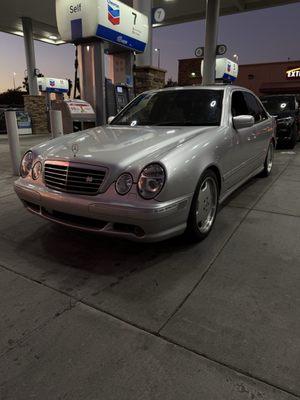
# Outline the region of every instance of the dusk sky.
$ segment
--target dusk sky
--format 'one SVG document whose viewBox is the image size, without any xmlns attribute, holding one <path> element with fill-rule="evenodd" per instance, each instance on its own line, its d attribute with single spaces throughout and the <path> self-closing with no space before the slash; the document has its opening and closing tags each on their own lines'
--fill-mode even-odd
<svg viewBox="0 0 300 400">
<path fill-rule="evenodd" d="M 300 3 L 230 16 L 220 17 L 219 43 L 225 43 L 228 47 L 227 57 L 231 58 L 234 53 L 238 53 L 240 64 L 278 61 L 293 60 L 300 60 L 300 46 L 299 42 L 300 24 Z M 177 80 L 178 59 L 193 57 L 195 48 L 204 45 L 204 36 L 205 24 L 203 20 L 162 28 L 155 28 L 154 33 L 154 47 L 161 48 L 161 66 L 168 71 L 168 75 Z M 0 33 L 0 52 L 1 56 L 0 71 L 0 91 L 13 87 L 13 72 L 16 72 L 16 85 L 21 85 L 26 67 L 25 62 L 23 39 L 12 35 Z M 42 43 L 36 42 L 36 50 L 37 66 L 44 75 L 53 77 L 73 79 L 74 47 L 70 45 L 54 46 Z M 154 54 L 153 64 L 157 66 L 157 54 Z"/>
</svg>

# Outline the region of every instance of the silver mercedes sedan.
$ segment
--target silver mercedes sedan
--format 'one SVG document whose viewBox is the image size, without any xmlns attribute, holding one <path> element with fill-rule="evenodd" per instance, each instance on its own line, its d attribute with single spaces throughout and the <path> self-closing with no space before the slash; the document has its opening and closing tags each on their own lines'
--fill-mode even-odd
<svg viewBox="0 0 300 400">
<path fill-rule="evenodd" d="M 109 125 L 67 135 L 34 147 L 23 156 L 20 169 L 20 177 L 15 183 L 15 191 L 27 209 L 33 213 L 48 220 L 70 227 L 140 241 L 150 242 L 159 241 L 184 233 L 193 240 L 201 241 L 210 233 L 216 218 L 218 206 L 235 190 L 254 175 L 268 176 L 271 172 L 275 145 L 275 121 L 266 111 L 257 97 L 247 89 L 228 85 L 214 85 L 205 87 L 201 86 L 171 88 L 143 93 L 137 97 L 113 119 Z"/>
</svg>

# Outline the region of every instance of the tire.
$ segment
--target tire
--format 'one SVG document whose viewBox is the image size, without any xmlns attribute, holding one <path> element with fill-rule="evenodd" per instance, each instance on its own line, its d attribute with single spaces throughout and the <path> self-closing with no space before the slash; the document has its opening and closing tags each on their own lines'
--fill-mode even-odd
<svg viewBox="0 0 300 400">
<path fill-rule="evenodd" d="M 299 142 L 300 140 L 300 127 L 298 123 L 295 124 L 296 128 L 296 141 Z"/>
<path fill-rule="evenodd" d="M 261 174 L 262 177 L 268 177 L 271 173 L 273 165 L 274 156 L 274 152 L 275 150 L 273 141 L 271 141 L 269 145 L 268 151 L 266 157 L 264 164 L 264 168 Z"/>
<path fill-rule="evenodd" d="M 298 137 L 298 132 L 296 124 L 294 124 L 291 128 L 291 135 L 289 143 L 289 148 L 292 149 L 294 148 L 297 143 Z"/>
<path fill-rule="evenodd" d="M 185 235 L 191 242 L 199 242 L 203 240 L 208 236 L 212 229 L 215 221 L 218 207 L 219 197 L 219 186 L 216 174 L 211 170 L 207 170 L 201 177 L 197 185 L 192 202 L 188 219 L 186 232 Z"/>
</svg>

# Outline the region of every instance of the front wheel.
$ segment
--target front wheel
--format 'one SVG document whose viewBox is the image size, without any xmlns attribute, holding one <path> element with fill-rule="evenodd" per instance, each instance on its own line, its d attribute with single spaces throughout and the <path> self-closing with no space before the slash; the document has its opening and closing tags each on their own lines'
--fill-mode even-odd
<svg viewBox="0 0 300 400">
<path fill-rule="evenodd" d="M 294 148 L 297 142 L 298 138 L 298 131 L 297 126 L 298 125 L 294 124 L 291 129 L 291 134 L 289 142 L 289 148 L 292 149 Z"/>
<path fill-rule="evenodd" d="M 209 170 L 204 173 L 200 179 L 195 192 L 192 203 L 188 220 L 186 234 L 188 238 L 194 241 L 201 241 L 207 237 L 212 229 L 215 221 L 218 207 L 219 193 L 218 181 L 216 175 L 213 171 Z"/>
<path fill-rule="evenodd" d="M 272 171 L 274 158 L 274 144 L 272 140 L 269 145 L 268 151 L 266 157 L 264 164 L 264 168 L 261 174 L 264 177 L 268 177 Z"/>
</svg>

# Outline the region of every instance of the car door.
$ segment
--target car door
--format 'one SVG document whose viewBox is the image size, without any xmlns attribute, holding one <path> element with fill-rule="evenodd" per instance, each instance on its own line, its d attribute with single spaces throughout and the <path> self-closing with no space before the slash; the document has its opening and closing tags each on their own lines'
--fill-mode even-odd
<svg viewBox="0 0 300 400">
<path fill-rule="evenodd" d="M 245 178 L 250 174 L 251 170 L 250 164 L 252 159 L 255 155 L 255 150 L 253 146 L 251 146 L 251 141 L 253 141 L 254 127 L 250 127 L 237 130 L 233 124 L 232 118 L 241 115 L 252 115 L 245 100 L 244 91 L 240 90 L 233 90 L 231 97 L 231 108 L 230 112 L 231 126 L 231 149 L 227 155 L 227 165 L 231 167 L 227 169 L 225 177 L 224 175 L 226 189 L 229 189 Z"/>
<path fill-rule="evenodd" d="M 249 162 L 250 169 L 254 170 L 263 164 L 265 158 L 269 143 L 272 132 L 272 120 L 268 116 L 262 105 L 256 96 L 249 92 L 244 92 L 244 96 L 246 104 L 250 114 L 254 117 L 255 124 L 253 128 L 253 132 L 250 137 L 249 142 L 251 149 L 249 147 L 249 155 L 251 152 L 252 158 Z"/>
</svg>

